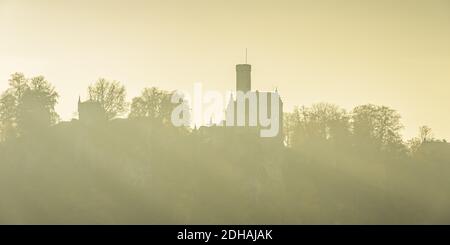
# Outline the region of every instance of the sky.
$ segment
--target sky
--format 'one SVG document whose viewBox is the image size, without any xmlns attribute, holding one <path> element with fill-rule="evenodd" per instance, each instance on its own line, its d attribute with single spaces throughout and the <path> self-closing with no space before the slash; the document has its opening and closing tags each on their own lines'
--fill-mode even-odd
<svg viewBox="0 0 450 245">
<path fill-rule="evenodd" d="M 248 48 L 248 63 L 252 65 L 252 89 L 271 91 L 277 88 L 285 104 L 285 111 L 291 111 L 295 105 L 309 106 L 314 103 L 327 102 L 336 104 L 348 110 L 358 105 L 370 103 L 388 106 L 397 110 L 402 116 L 405 138 L 416 136 L 419 125 L 429 125 L 433 130 L 436 138 L 450 138 L 450 0 L 406 0 L 402 1 L 372 0 L 320 0 L 316 1 L 260 0 L 225 0 L 103 1 L 0 0 L 0 92 L 6 89 L 10 74 L 21 71 L 28 77 L 43 75 L 55 86 L 60 95 L 57 111 L 65 121 L 75 117 L 78 95 L 86 99 L 88 86 L 101 77 L 122 82 L 126 86 L 129 100 L 140 93 L 143 88 L 155 86 L 167 90 L 181 89 L 192 92 L 194 83 L 202 83 L 204 89 L 225 91 L 235 89 L 235 64 L 245 63 L 245 49 Z"/>
</svg>

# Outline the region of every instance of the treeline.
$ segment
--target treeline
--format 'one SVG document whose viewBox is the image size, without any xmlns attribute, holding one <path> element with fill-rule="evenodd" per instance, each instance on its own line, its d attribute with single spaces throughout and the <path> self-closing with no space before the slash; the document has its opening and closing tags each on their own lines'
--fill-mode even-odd
<svg viewBox="0 0 450 245">
<path fill-rule="evenodd" d="M 435 139 L 427 126 L 421 127 L 417 137 L 405 142 L 399 133 L 402 128 L 399 112 L 385 106 L 369 105 L 359 106 L 348 112 L 334 105 L 324 103 L 298 108 L 286 114 L 284 122 L 285 144 L 262 141 L 258 136 L 243 132 L 235 133 L 217 127 L 194 129 L 173 127 L 169 119 L 174 105 L 170 102 L 171 92 L 153 88 L 145 88 L 141 95 L 126 102 L 126 88 L 118 82 L 101 79 L 89 86 L 87 99 L 100 102 L 109 120 L 106 124 L 84 125 L 77 121 L 61 122 L 54 108 L 59 97 L 54 87 L 43 77 L 26 78 L 23 74 L 17 73 L 11 76 L 9 87 L 0 97 L 0 223 L 151 223 L 155 224 L 214 223 L 234 224 L 251 223 L 261 224 L 358 223 L 368 224 L 389 223 L 450 223 L 450 146 L 445 141 Z"/>
<path fill-rule="evenodd" d="M 425 142 L 446 143 L 445 139 L 441 140 L 434 138 L 431 128 L 422 125 L 419 129 L 418 136 L 406 141 L 403 140 L 401 134 L 403 127 L 400 114 L 396 111 L 386 106 L 381 106 L 370 104 L 358 106 L 349 112 L 335 105 L 326 103 L 319 103 L 308 107 L 296 107 L 292 113 L 285 113 L 285 123 L 284 127 L 287 145 L 295 150 L 312 153 L 318 150 L 332 150 L 345 151 L 352 149 L 362 153 L 367 153 L 386 154 L 400 157 L 405 154 L 413 154 L 419 149 L 421 144 Z"/>
<path fill-rule="evenodd" d="M 60 118 L 55 109 L 59 96 L 53 85 L 42 76 L 27 78 L 21 73 L 14 73 L 8 81 L 9 87 L 0 96 L 0 140 L 3 141 L 25 134 L 43 130 L 60 122 Z M 126 90 L 124 86 L 117 81 L 101 78 L 89 86 L 87 90 L 88 96 L 87 100 L 99 102 L 104 109 L 107 119 L 111 119 L 128 114 L 128 118 L 135 118 L 140 117 L 151 118 L 168 122 L 170 118 L 170 114 L 175 105 L 170 102 L 172 92 L 161 90 L 154 87 L 150 88 L 145 88 L 140 96 L 133 98 L 131 103 L 126 101 Z"/>
</svg>

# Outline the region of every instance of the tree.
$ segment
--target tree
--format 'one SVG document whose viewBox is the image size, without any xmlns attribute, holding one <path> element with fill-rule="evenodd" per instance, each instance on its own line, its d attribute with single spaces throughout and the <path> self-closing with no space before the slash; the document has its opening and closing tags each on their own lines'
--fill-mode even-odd
<svg viewBox="0 0 450 245">
<path fill-rule="evenodd" d="M 394 149 L 398 146 L 402 146 L 402 140 L 400 131 L 403 127 L 400 121 L 401 117 L 397 111 L 385 106 L 378 106 L 370 104 L 354 107 L 352 115 L 353 133 L 358 144 L 366 143 L 379 150 Z"/>
<path fill-rule="evenodd" d="M 429 127 L 424 125 L 419 127 L 419 135 L 407 141 L 407 145 L 409 149 L 409 153 L 413 154 L 417 153 L 420 148 L 424 142 L 431 142 L 436 140 L 433 138 L 432 129 Z"/>
<path fill-rule="evenodd" d="M 28 79 L 21 73 L 13 73 L 9 81 L 9 88 L 4 92 L 0 98 L 0 123 L 2 135 L 2 140 L 12 137 L 25 134 L 34 131 L 38 131 L 43 128 L 53 125 L 60 119 L 54 108 L 57 102 L 59 96 L 52 85 L 42 76 L 39 76 Z"/>
<path fill-rule="evenodd" d="M 1 95 L 0 100 L 0 141 L 4 141 L 16 135 L 16 99 L 12 93 L 7 91 Z"/>
<path fill-rule="evenodd" d="M 422 143 L 425 142 L 429 141 L 433 141 L 433 137 L 432 130 L 431 128 L 425 125 L 420 127 L 419 128 L 419 137 Z"/>
<path fill-rule="evenodd" d="M 9 80 L 9 87 L 6 92 L 8 92 L 14 95 L 14 96 L 17 100 L 16 102 L 20 101 L 20 100 L 25 92 L 25 91 L 29 89 L 29 79 L 26 78 L 23 73 L 14 73 Z"/>
<path fill-rule="evenodd" d="M 288 143 L 292 146 L 297 147 L 326 144 L 337 144 L 347 139 L 350 134 L 349 117 L 347 113 L 342 109 L 335 105 L 326 103 L 319 103 L 311 106 L 310 108 L 306 107 L 298 107 L 294 109 L 293 113 L 287 115 L 285 125 L 288 127 L 287 130 Z"/>
<path fill-rule="evenodd" d="M 103 78 L 101 78 L 93 84 L 88 87 L 88 94 L 90 100 L 99 102 L 102 106 L 106 113 L 107 119 L 111 119 L 117 116 L 124 114 L 127 110 L 128 105 L 125 100 L 126 98 L 126 88 L 117 81 L 109 81 Z"/>
<path fill-rule="evenodd" d="M 34 130 L 42 129 L 49 126 L 58 123 L 59 117 L 54 108 L 57 102 L 59 96 L 52 85 L 42 76 L 38 76 L 30 79 L 28 89 L 25 90 L 18 105 L 17 121 L 21 132 L 30 132 Z"/>
<path fill-rule="evenodd" d="M 160 121 L 165 123 L 170 121 L 171 115 L 172 110 L 178 105 L 171 102 L 171 98 L 174 92 L 163 91 L 155 87 L 150 88 L 145 88 L 142 92 L 140 96 L 133 98 L 131 106 L 131 110 L 129 116 L 131 118 L 136 118 L 143 117 L 147 118 L 156 119 Z"/>
</svg>

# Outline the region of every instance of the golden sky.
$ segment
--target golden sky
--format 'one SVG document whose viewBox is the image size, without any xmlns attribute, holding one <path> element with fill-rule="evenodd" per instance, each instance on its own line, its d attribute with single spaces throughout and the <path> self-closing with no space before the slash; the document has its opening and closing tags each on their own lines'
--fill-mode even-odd
<svg viewBox="0 0 450 245">
<path fill-rule="evenodd" d="M 157 86 L 165 90 L 181 89 L 192 91 L 194 82 L 202 82 L 205 89 L 232 90 L 235 84 L 234 64 L 244 62 L 244 49 L 248 48 L 248 61 L 252 66 L 252 89 L 267 90 L 278 88 L 288 112 L 295 105 L 310 105 L 316 102 L 328 102 L 337 104 L 347 109 L 366 103 L 383 104 L 398 110 L 402 114 L 406 138 L 415 135 L 420 125 L 427 125 L 433 128 L 436 137 L 450 139 L 450 10 L 450 0 L 374 0 L 370 1 L 358 0 L 296 1 L 278 0 L 264 1 L 226 0 L 96 1 L 0 0 L 0 90 L 5 90 L 10 73 L 18 71 L 30 76 L 43 75 L 57 88 L 61 96 L 57 110 L 64 120 L 69 120 L 75 111 L 78 95 L 86 96 L 86 87 L 99 77 L 118 80 L 125 84 L 130 98 L 138 94 L 144 87 Z"/>
</svg>

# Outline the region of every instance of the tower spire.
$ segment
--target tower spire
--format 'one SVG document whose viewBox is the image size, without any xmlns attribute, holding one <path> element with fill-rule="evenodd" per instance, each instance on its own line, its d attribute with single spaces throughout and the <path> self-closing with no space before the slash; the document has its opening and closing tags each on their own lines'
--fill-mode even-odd
<svg viewBox="0 0 450 245">
<path fill-rule="evenodd" d="M 245 50 L 245 64 L 248 64 L 247 59 L 247 47 Z"/>
</svg>

